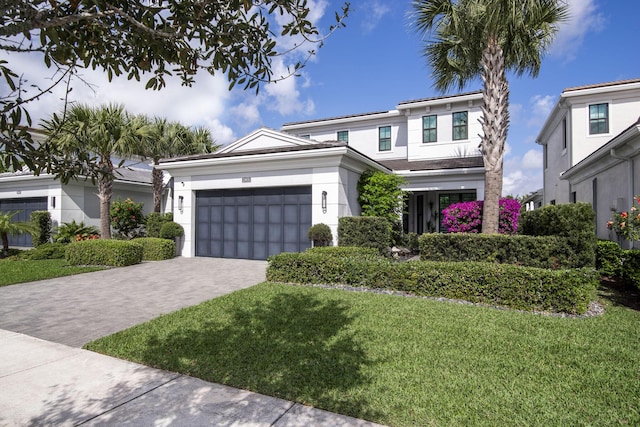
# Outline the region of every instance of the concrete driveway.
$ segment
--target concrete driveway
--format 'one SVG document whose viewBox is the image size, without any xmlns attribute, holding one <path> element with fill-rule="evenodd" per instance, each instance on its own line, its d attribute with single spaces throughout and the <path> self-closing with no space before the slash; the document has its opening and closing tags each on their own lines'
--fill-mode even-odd
<svg viewBox="0 0 640 427">
<path fill-rule="evenodd" d="M 137 265 L 29 283 L 0 287 L 0 328 L 75 347 L 80 347 L 88 342 L 165 314 L 233 291 L 252 286 L 265 280 L 266 261 L 207 258 L 176 258 L 165 261 L 146 262 Z"/>
</svg>

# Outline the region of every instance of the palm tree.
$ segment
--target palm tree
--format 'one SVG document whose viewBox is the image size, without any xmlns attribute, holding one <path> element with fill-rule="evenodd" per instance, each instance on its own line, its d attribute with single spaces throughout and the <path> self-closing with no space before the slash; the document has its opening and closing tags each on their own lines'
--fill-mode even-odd
<svg viewBox="0 0 640 427">
<path fill-rule="evenodd" d="M 3 253 L 4 256 L 8 255 L 9 251 L 9 246 L 8 235 L 16 235 L 26 233 L 32 233 L 37 230 L 37 226 L 30 222 L 13 222 L 12 218 L 20 212 L 15 210 L 14 212 L 0 212 L 0 237 L 2 241 Z"/>
<path fill-rule="evenodd" d="M 202 128 L 191 129 L 177 122 L 169 122 L 163 118 L 155 117 L 150 124 L 146 118 L 139 118 L 147 123 L 143 139 L 137 150 L 136 154 L 153 161 L 152 182 L 154 201 L 154 212 L 161 212 L 161 207 L 163 184 L 163 172 L 156 167 L 161 159 L 193 154 L 214 152 L 218 147 L 214 143 L 209 130 Z"/>
<path fill-rule="evenodd" d="M 425 55 L 432 68 L 435 87 L 444 93 L 454 85 L 461 89 L 472 79 L 479 77 L 483 80 L 483 108 L 481 146 L 485 170 L 485 191 L 482 233 L 498 233 L 499 199 L 502 193 L 504 148 L 509 124 L 509 85 L 505 72 L 510 71 L 520 76 L 526 72 L 534 78 L 538 75 L 543 55 L 548 49 L 561 22 L 568 18 L 568 8 L 565 1 L 558 0 L 413 0 L 414 22 L 419 32 L 426 36 Z"/>
<path fill-rule="evenodd" d="M 65 152 L 87 152 L 96 156 L 91 178 L 97 180 L 98 186 L 98 197 L 100 201 L 100 232 L 102 238 L 110 238 L 110 205 L 113 192 L 114 171 L 117 166 L 113 163 L 112 157 L 128 158 L 132 155 L 139 144 L 143 134 L 139 126 L 124 110 L 124 106 L 112 104 L 95 108 L 85 105 L 75 105 L 61 117 L 55 114 L 48 120 L 44 121 L 43 127 L 49 134 L 51 142 Z"/>
</svg>

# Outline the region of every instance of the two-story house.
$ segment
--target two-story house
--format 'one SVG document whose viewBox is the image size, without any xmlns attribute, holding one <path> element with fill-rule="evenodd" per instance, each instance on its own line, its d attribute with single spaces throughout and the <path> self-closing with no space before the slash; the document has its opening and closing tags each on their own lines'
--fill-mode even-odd
<svg viewBox="0 0 640 427">
<path fill-rule="evenodd" d="M 171 175 L 174 185 L 172 194 L 174 219 L 185 228 L 183 255 L 262 259 L 283 251 L 299 251 L 311 246 L 306 232 L 312 224 L 325 223 L 331 228 L 335 241 L 339 217 L 359 215 L 357 184 L 363 171 L 370 169 L 399 174 L 407 179 L 405 189 L 411 191 L 408 213 L 404 219 L 406 231 L 421 232 L 439 230 L 440 211 L 453 202 L 484 198 L 484 167 L 478 151 L 482 97 L 480 92 L 402 102 L 394 110 L 285 124 L 280 131 L 264 128 L 258 129 L 215 153 L 165 160 L 159 167 Z"/>
<path fill-rule="evenodd" d="M 568 88 L 563 91 L 538 136 L 537 143 L 543 146 L 544 188 L 544 204 L 557 204 L 584 201 L 592 204 L 597 216 L 597 233 L 599 238 L 610 238 L 610 231 L 605 227 L 612 210 L 622 211 L 630 208 L 634 194 L 640 191 L 640 179 L 635 172 L 640 155 L 640 79 L 636 79 Z"/>
</svg>

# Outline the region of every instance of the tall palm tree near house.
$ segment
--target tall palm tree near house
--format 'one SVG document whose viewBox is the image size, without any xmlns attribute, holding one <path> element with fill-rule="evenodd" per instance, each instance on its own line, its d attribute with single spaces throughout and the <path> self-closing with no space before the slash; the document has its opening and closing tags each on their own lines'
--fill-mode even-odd
<svg viewBox="0 0 640 427">
<path fill-rule="evenodd" d="M 65 114 L 59 116 L 55 113 L 52 118 L 43 122 L 43 127 L 49 134 L 51 142 L 63 151 L 68 152 L 87 152 L 96 157 L 90 158 L 96 163 L 87 169 L 94 171 L 91 178 L 97 181 L 98 187 L 98 196 L 100 203 L 100 232 L 102 238 L 111 238 L 110 221 L 110 206 L 113 193 L 113 185 L 115 169 L 120 165 L 114 164 L 112 157 L 127 158 L 132 156 L 140 142 L 142 135 L 140 128 L 125 111 L 122 105 L 110 104 L 105 106 L 95 107 L 80 104 L 72 106 Z"/>
<path fill-rule="evenodd" d="M 485 170 L 485 191 L 482 233 L 498 233 L 499 199 L 502 193 L 503 175 L 503 158 L 509 123 L 509 85 L 505 72 L 510 71 L 520 76 L 526 72 L 534 78 L 538 75 L 542 59 L 558 30 L 558 25 L 569 17 L 566 1 L 558 0 L 413 0 L 413 19 L 418 31 L 425 36 L 425 55 L 431 66 L 435 87 L 444 93 L 456 85 L 460 90 L 468 83 L 479 76 L 483 82 L 483 93 L 481 149 Z"/>
<path fill-rule="evenodd" d="M 161 159 L 201 153 L 209 153 L 214 151 L 219 147 L 214 142 L 209 130 L 204 128 L 191 129 L 178 122 L 170 122 L 163 118 L 155 117 L 152 122 L 143 117 L 139 119 L 146 122 L 144 137 L 137 149 L 136 153 L 144 158 L 150 159 L 153 163 L 152 181 L 154 204 L 154 212 L 160 212 L 163 187 L 163 171 L 157 168 Z"/>
<path fill-rule="evenodd" d="M 23 222 L 13 221 L 13 217 L 19 213 L 19 211 L 15 211 L 11 212 L 0 212 L 0 238 L 2 241 L 3 255 L 8 255 L 9 251 L 9 246 L 8 235 L 16 235 L 26 233 L 32 233 L 36 231 L 38 227 L 34 224 L 30 222 Z"/>
</svg>

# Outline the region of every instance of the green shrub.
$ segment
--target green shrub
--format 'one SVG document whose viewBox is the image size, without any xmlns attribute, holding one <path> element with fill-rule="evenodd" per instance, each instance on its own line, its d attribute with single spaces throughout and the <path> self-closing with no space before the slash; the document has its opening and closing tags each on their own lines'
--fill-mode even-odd
<svg viewBox="0 0 640 427">
<path fill-rule="evenodd" d="M 351 246 L 328 246 L 326 247 L 316 247 L 307 249 L 306 252 L 317 254 L 321 254 L 324 256 L 333 258 L 334 257 L 372 257 L 376 258 L 380 257 L 380 252 L 375 248 Z"/>
<path fill-rule="evenodd" d="M 619 277 L 622 275 L 623 261 L 623 251 L 617 242 L 605 240 L 600 240 L 597 242 L 596 259 L 596 268 L 601 274 L 613 277 Z"/>
<path fill-rule="evenodd" d="M 592 267 L 590 263 L 585 262 L 585 258 L 582 253 L 578 252 L 568 239 L 564 237 L 554 236 L 494 235 L 468 233 L 439 234 L 423 234 L 419 239 L 421 259 L 435 261 L 471 261 L 504 263 L 549 269 Z"/>
<path fill-rule="evenodd" d="M 33 249 L 26 251 L 22 252 L 20 255 L 21 258 L 31 260 L 60 259 L 64 259 L 66 246 L 61 243 L 52 243 L 50 242 L 41 244 Z"/>
<path fill-rule="evenodd" d="M 169 221 L 164 223 L 161 227 L 160 232 L 160 238 L 173 240 L 177 237 L 181 237 L 184 235 L 184 231 L 183 227 L 179 224 L 173 221 Z"/>
<path fill-rule="evenodd" d="M 134 241 L 98 239 L 96 240 L 84 240 L 71 243 L 66 247 L 65 258 L 70 265 L 93 265 L 118 266 L 126 266 L 141 263 L 143 256 L 143 245 Z"/>
<path fill-rule="evenodd" d="M 587 266 L 594 267 L 597 242 L 595 231 L 595 213 L 591 205 L 587 203 L 573 203 L 575 204 L 552 205 L 523 213 L 520 219 L 519 232 L 526 235 L 541 236 L 554 235 L 564 237 L 569 241 L 578 263 Z"/>
<path fill-rule="evenodd" d="M 305 252 L 301 253 L 284 253 L 270 257 L 267 272 L 267 281 L 290 282 L 310 284 L 342 284 L 407 292 L 415 295 L 450 298 L 533 311 L 551 311 L 573 313 L 584 313 L 595 296 L 598 280 L 595 270 L 587 268 L 581 269 L 552 270 L 504 264 L 471 262 L 461 263 L 424 261 L 399 263 L 382 258 L 370 259 L 355 257 L 335 257 L 328 263 L 322 253 Z"/>
<path fill-rule="evenodd" d="M 419 252 L 419 237 L 417 233 L 413 232 L 409 232 L 409 233 L 404 234 L 402 241 L 402 246 L 403 246 L 409 249 L 415 253 Z"/>
<path fill-rule="evenodd" d="M 148 261 L 164 260 L 174 258 L 176 251 L 176 245 L 173 240 L 167 239 L 149 237 L 137 238 L 132 241 L 143 245 L 143 260 Z"/>
<path fill-rule="evenodd" d="M 321 246 L 327 246 L 333 239 L 332 233 L 330 227 L 323 223 L 312 225 L 308 231 L 308 236 L 309 240 L 313 241 L 314 247 Z"/>
<path fill-rule="evenodd" d="M 147 215 L 145 222 L 146 236 L 160 238 L 160 230 L 163 224 L 167 222 L 173 221 L 173 213 L 167 213 L 163 214 L 154 212 Z"/>
<path fill-rule="evenodd" d="M 624 250 L 622 255 L 623 259 L 622 272 L 622 278 L 627 282 L 631 284 L 640 289 L 640 250 L 631 249 L 633 250 Z"/>
<path fill-rule="evenodd" d="M 51 216 L 50 212 L 46 211 L 32 211 L 30 215 L 30 220 L 37 228 L 37 232 L 32 234 L 32 242 L 34 247 L 50 242 L 52 233 L 52 223 Z"/>
<path fill-rule="evenodd" d="M 57 227 L 56 233 L 54 237 L 54 242 L 61 243 L 69 243 L 74 241 L 91 239 L 99 237 L 99 230 L 94 226 L 86 226 L 83 221 L 76 223 L 74 219 L 69 223 L 64 223 Z"/>
<path fill-rule="evenodd" d="M 386 253 L 388 247 L 391 240 L 391 230 L 389 221 L 385 218 L 381 217 L 339 217 L 338 234 L 339 246 L 351 246 L 372 247 L 377 249 L 382 253 Z"/>
</svg>

